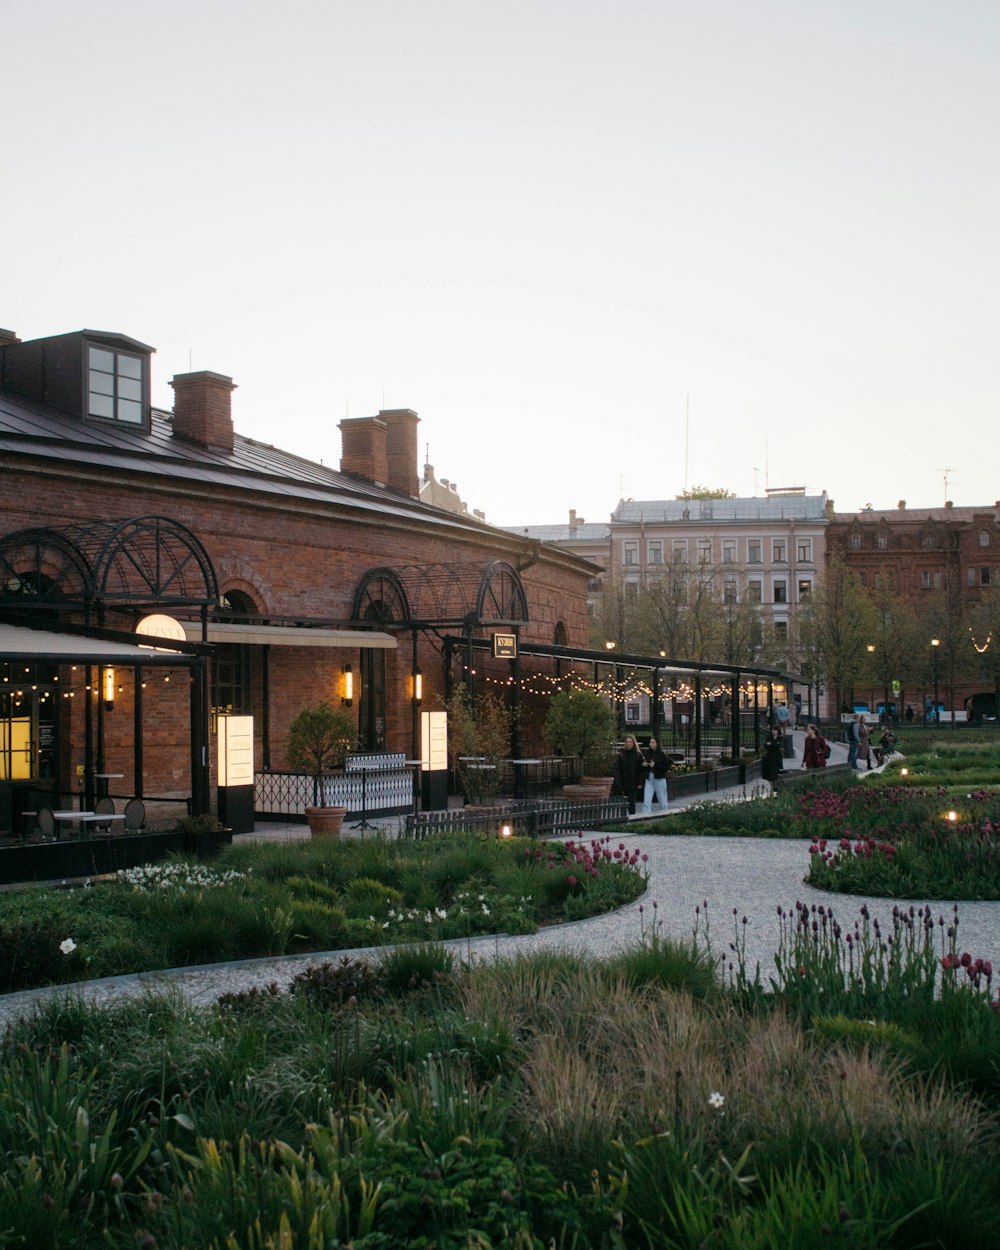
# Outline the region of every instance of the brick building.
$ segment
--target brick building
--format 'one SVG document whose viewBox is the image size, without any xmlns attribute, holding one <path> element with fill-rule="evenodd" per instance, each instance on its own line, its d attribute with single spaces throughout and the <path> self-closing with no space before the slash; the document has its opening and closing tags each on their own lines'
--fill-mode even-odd
<svg viewBox="0 0 1000 1250">
<path fill-rule="evenodd" d="M 588 580 L 596 570 L 574 554 L 490 527 L 480 517 L 421 504 L 416 412 L 401 408 L 338 423 L 343 449 L 338 470 L 242 436 L 233 427 L 231 378 L 207 371 L 175 376 L 173 412 L 157 410 L 150 402 L 151 347 L 121 334 L 84 331 L 27 341 L 0 330 L 0 607 L 131 632 L 149 612 L 180 620 L 187 638 L 212 643 L 210 706 L 254 715 L 254 767 L 281 769 L 288 724 L 304 704 L 350 701 L 363 748 L 417 754 L 414 674 L 422 676 L 422 708 L 438 707 L 450 681 L 463 673 L 463 644 L 501 628 L 514 631 L 523 643 L 586 645 Z M 0 700 L 0 781 L 23 775 L 57 793 L 75 793 L 93 713 L 99 718 L 101 760 L 124 793 L 184 795 L 191 787 L 189 702 L 176 691 L 188 673 L 118 671 L 112 711 L 104 715 L 96 687 L 87 691 L 84 672 L 51 664 L 21 675 L 7 662 Z M 16 720 L 31 738 L 19 761 L 10 752 Z M 526 706 L 520 725 L 529 747 L 541 714 Z M 134 743 L 140 718 L 145 751 L 138 762 Z M 511 663 L 494 661 L 504 679 Z"/>
<path fill-rule="evenodd" d="M 995 696 L 976 675 L 968 624 L 984 593 L 1000 582 L 1000 505 L 908 508 L 902 499 L 894 509 L 833 512 L 827 532 L 827 547 L 830 557 L 839 556 L 855 574 L 876 603 L 897 596 L 912 603 L 927 637 L 914 645 L 929 646 L 933 636 L 940 635 L 937 658 L 940 696 L 945 716 L 972 711 L 971 700 L 978 694 L 992 703 Z M 915 694 L 918 704 L 931 697 L 930 678 L 925 671 Z"/>
</svg>

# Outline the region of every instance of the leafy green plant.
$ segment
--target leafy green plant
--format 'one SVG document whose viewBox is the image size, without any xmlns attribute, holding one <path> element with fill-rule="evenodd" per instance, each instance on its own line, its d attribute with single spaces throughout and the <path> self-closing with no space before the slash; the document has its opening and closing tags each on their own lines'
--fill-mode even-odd
<svg viewBox="0 0 1000 1250">
<path fill-rule="evenodd" d="M 286 751 L 289 765 L 310 774 L 314 781 L 314 805 L 325 806 L 323 775 L 331 769 L 342 766 L 347 754 L 351 750 L 356 739 L 356 731 L 353 718 L 350 714 L 324 701 L 317 705 L 301 709 L 289 728 Z"/>
<path fill-rule="evenodd" d="M 607 776 L 612 771 L 614 759 L 614 742 L 617 730 L 614 713 L 603 698 L 592 691 L 572 689 L 558 692 L 550 701 L 545 721 L 546 738 L 561 754 L 575 756 L 581 759 L 584 774 Z"/>
</svg>

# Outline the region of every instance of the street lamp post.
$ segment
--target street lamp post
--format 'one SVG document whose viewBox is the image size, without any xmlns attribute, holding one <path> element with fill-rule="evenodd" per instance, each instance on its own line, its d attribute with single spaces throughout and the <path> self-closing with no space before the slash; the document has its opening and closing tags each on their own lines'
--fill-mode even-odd
<svg viewBox="0 0 1000 1250">
<path fill-rule="evenodd" d="M 870 680 L 870 709 L 873 714 L 875 712 L 874 687 L 874 654 L 876 650 L 875 644 L 868 644 L 866 648 L 870 658 L 869 662 L 870 666 L 869 676 Z"/>
<path fill-rule="evenodd" d="M 932 650 L 933 680 L 934 696 L 934 713 L 933 718 L 936 724 L 940 724 L 939 700 L 938 689 L 938 658 L 940 643 L 940 639 L 936 638 L 932 638 L 930 643 Z"/>
</svg>

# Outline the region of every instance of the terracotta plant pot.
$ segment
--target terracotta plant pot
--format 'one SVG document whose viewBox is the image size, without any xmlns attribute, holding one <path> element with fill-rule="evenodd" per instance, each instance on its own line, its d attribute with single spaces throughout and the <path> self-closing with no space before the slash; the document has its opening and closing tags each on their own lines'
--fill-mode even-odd
<svg viewBox="0 0 1000 1250">
<path fill-rule="evenodd" d="M 333 838 L 339 836 L 348 808 L 341 806 L 325 806 L 323 807 L 305 807 L 305 813 L 312 838 Z"/>
<path fill-rule="evenodd" d="M 585 775 L 581 777 L 581 785 L 600 788 L 604 797 L 610 796 L 614 778 L 611 776 L 591 776 Z"/>
<path fill-rule="evenodd" d="M 600 801 L 609 796 L 610 792 L 610 785 L 606 791 L 602 785 L 582 784 L 567 784 L 562 787 L 562 792 L 565 799 L 570 802 L 591 802 Z"/>
</svg>

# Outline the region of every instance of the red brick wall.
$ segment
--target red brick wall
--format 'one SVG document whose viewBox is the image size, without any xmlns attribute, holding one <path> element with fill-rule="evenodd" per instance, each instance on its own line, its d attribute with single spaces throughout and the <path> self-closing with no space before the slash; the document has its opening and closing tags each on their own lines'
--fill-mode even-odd
<svg viewBox="0 0 1000 1250">
<path fill-rule="evenodd" d="M 34 473 L 20 464 L 6 469 L 0 526 L 4 533 L 39 525 L 58 526 L 95 519 L 162 514 L 188 527 L 202 541 L 217 572 L 221 591 L 239 589 L 250 595 L 263 615 L 316 617 L 345 622 L 351 614 L 355 590 L 365 571 L 380 565 L 469 564 L 481 569 L 496 558 L 517 562 L 510 535 L 486 530 L 444 536 L 437 527 L 346 514 L 343 509 L 242 492 L 168 480 L 117 481 L 111 475 L 96 483 L 64 464 L 58 477 L 46 469 Z M 339 707 L 338 677 L 343 664 L 351 663 L 359 687 L 362 657 L 357 649 L 270 647 L 270 765 L 284 767 L 287 728 L 300 707 L 326 698 Z M 184 671 L 171 671 L 171 683 L 164 683 L 162 672 L 148 668 L 144 695 L 145 791 L 151 794 L 189 794 L 189 700 Z M 569 645 L 587 645 L 586 575 L 565 567 L 562 555 L 542 558 L 522 573 L 531 619 L 520 629 L 523 641 L 552 643 L 557 622 L 565 624 Z M 413 749 L 410 693 L 411 635 L 398 634 L 398 649 L 386 653 L 387 722 L 386 748 L 410 756 Z M 123 668 L 117 677 L 123 687 L 105 727 L 107 770 L 126 773 L 122 792 L 132 792 L 132 675 Z M 420 634 L 417 659 L 424 677 L 424 709 L 439 706 L 445 689 L 440 644 Z M 255 647 L 252 678 L 258 767 L 263 764 L 262 652 Z M 79 694 L 71 714 L 74 746 L 65 768 L 82 761 L 82 703 Z M 109 627 L 132 629 L 142 612 L 108 619 Z M 533 735 L 543 713 L 525 707 L 524 726 Z M 352 711 L 357 719 L 362 693 L 357 687 Z"/>
</svg>

